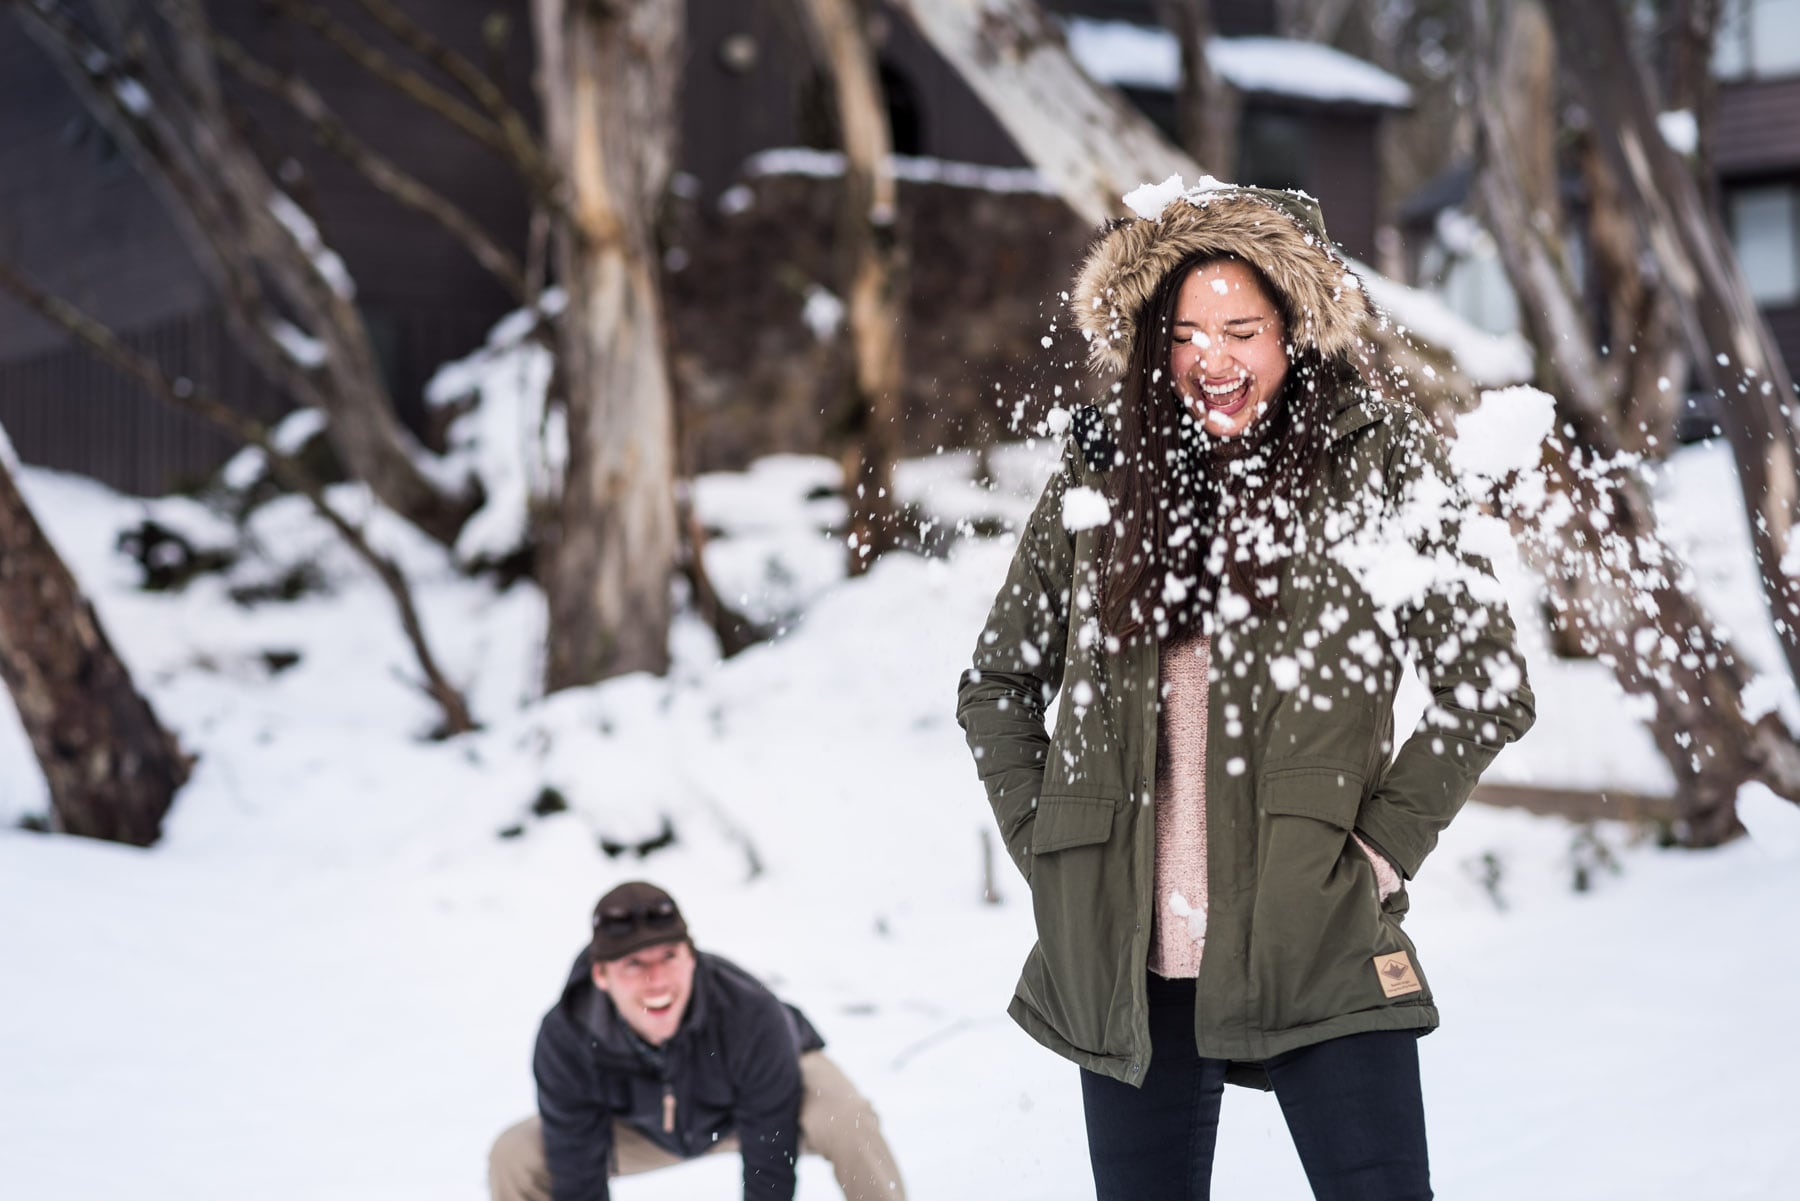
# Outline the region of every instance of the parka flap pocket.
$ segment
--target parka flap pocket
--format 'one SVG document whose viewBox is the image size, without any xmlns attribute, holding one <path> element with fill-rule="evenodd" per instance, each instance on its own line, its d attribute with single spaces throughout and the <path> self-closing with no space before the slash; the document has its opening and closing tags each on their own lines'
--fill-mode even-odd
<svg viewBox="0 0 1800 1201">
<path fill-rule="evenodd" d="M 1040 798 L 1033 824 L 1031 849 L 1034 854 L 1052 852 L 1077 846 L 1103 843 L 1110 837 L 1116 803 L 1108 799 L 1062 796 L 1046 796 Z"/>
<path fill-rule="evenodd" d="M 1323 821 L 1345 831 L 1353 830 L 1363 795 L 1364 777 L 1361 772 L 1330 764 L 1317 763 L 1280 767 L 1266 773 L 1259 790 L 1259 801 L 1263 810 L 1270 814 L 1301 816 Z"/>
</svg>

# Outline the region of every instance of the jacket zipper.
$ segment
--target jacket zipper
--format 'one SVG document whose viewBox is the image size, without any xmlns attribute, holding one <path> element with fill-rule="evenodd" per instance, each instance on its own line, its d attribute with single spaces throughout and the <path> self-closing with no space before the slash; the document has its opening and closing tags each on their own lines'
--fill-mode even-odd
<svg viewBox="0 0 1800 1201">
<path fill-rule="evenodd" d="M 673 1090 L 672 1083 L 665 1082 L 662 1107 L 662 1128 L 665 1133 L 672 1133 L 675 1129 L 675 1122 L 677 1106 L 676 1098 Z"/>
</svg>

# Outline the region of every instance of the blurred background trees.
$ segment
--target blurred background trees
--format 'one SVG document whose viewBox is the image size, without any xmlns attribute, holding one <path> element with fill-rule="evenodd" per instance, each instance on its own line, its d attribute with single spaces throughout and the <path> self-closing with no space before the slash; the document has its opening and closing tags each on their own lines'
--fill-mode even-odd
<svg viewBox="0 0 1800 1201">
<path fill-rule="evenodd" d="M 1732 798 L 1747 779 L 1800 799 L 1800 750 L 1779 715 L 1745 700 L 1756 674 L 1700 604 L 1661 536 L 1641 471 L 1687 441 L 1721 436 L 1733 447 L 1772 625 L 1793 671 L 1800 658 L 1790 536 L 1799 503 L 1789 366 L 1800 351 L 1800 0 L 1663 0 L 1568 6 L 1457 0 L 695 0 L 588 6 L 548 0 L 269 0 L 234 6 L 192 0 L 4 0 L 0 52 L 0 281 L 0 417 L 26 461 L 85 472 L 144 495 L 207 481 L 238 442 L 263 445 L 273 486 L 296 488 L 296 466 L 356 483 L 474 571 L 532 579 L 545 598 L 544 689 L 665 668 L 675 606 L 695 604 L 731 651 L 757 634 L 707 583 L 701 526 L 685 514 L 684 479 L 777 450 L 825 452 L 842 464 L 848 570 L 930 539 L 895 493 L 894 464 L 906 456 L 1015 436 L 1080 397 L 1079 346 L 1062 323 L 1059 294 L 1087 236 L 1137 183 L 1199 174 L 1313 192 L 1391 321 L 1377 334 L 1399 390 L 1447 420 L 1489 388 L 1531 380 L 1557 397 L 1559 430 L 1545 454 L 1554 488 L 1605 521 L 1548 529 L 1515 512 L 1562 655 L 1597 659 L 1655 711 L 1648 724 L 1675 778 L 1679 837 L 1703 845 L 1733 834 Z M 491 537 L 496 491 L 480 453 L 452 443 L 455 422 L 500 397 L 429 386 L 435 369 L 507 331 L 553 365 L 518 419 L 544 466 L 501 546 Z M 441 675 L 399 569 L 363 538 L 450 733 L 476 721 Z M 112 377 L 69 338 L 79 318 L 111 332 L 144 370 Z M 215 398 L 244 420 L 207 423 L 184 399 Z M 294 410 L 317 418 L 286 439 L 266 437 Z"/>
</svg>

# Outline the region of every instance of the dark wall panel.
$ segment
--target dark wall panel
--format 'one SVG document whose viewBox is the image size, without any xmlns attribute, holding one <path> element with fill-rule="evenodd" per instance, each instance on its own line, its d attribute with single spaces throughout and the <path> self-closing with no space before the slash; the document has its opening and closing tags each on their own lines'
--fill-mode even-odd
<svg viewBox="0 0 1800 1201">
<path fill-rule="evenodd" d="M 1720 87 L 1714 135 L 1714 157 L 1717 173 L 1726 176 L 1753 174 L 1800 166 L 1800 77 L 1777 80 L 1727 84 Z"/>
</svg>

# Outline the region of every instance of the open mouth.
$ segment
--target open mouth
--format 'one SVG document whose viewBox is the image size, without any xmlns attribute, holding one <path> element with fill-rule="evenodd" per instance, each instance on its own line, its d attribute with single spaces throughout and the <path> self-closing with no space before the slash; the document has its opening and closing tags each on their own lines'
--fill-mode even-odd
<svg viewBox="0 0 1800 1201">
<path fill-rule="evenodd" d="M 1200 391 L 1209 414 L 1228 417 L 1237 413 L 1248 403 L 1251 393 L 1249 376 L 1245 376 L 1234 382 L 1216 385 L 1208 383 L 1202 384 Z"/>
<path fill-rule="evenodd" d="M 645 1011 L 654 1016 L 666 1015 L 673 1007 L 676 998 L 670 993 L 656 996 L 643 998 L 642 1004 Z"/>
</svg>

